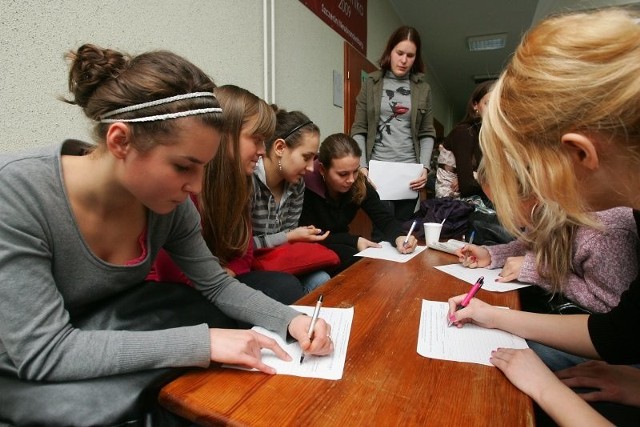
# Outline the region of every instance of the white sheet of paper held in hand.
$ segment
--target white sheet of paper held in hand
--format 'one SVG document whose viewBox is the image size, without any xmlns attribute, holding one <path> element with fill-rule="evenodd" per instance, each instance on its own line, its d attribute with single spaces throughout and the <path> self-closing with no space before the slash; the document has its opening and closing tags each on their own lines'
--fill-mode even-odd
<svg viewBox="0 0 640 427">
<path fill-rule="evenodd" d="M 381 200 L 394 200 L 413 199 L 417 197 L 418 193 L 410 188 L 409 183 L 417 179 L 421 176 L 423 168 L 423 164 L 419 164 L 396 162 L 386 162 L 371 160 L 369 163 L 369 170 L 368 177 L 373 183 L 379 195 Z"/>
<path fill-rule="evenodd" d="M 422 300 L 422 308 L 418 336 L 417 353 L 425 357 L 462 362 L 475 363 L 493 366 L 489 360 L 492 351 L 498 348 L 508 348 L 523 349 L 528 348 L 526 341 L 522 338 L 507 332 L 495 329 L 487 329 L 476 325 L 466 324 L 461 328 L 454 326 L 448 327 L 447 315 L 449 308 L 448 303 Z"/>
<path fill-rule="evenodd" d="M 253 330 L 276 340 L 281 347 L 293 358 L 290 362 L 279 359 L 271 350 L 262 349 L 262 361 L 267 365 L 275 368 L 278 374 L 282 374 L 303 377 L 337 380 L 342 379 L 354 310 L 353 308 L 332 308 L 323 306 L 319 316 L 331 325 L 331 335 L 334 345 L 334 350 L 332 354 L 324 356 L 317 356 L 306 354 L 303 362 L 299 363 L 302 352 L 298 342 L 287 343 L 276 334 L 263 328 L 255 326 Z M 292 305 L 291 308 L 311 316 L 313 313 L 314 307 Z M 241 369 L 245 368 L 232 365 L 223 365 L 223 367 Z"/>
<path fill-rule="evenodd" d="M 403 263 L 408 261 L 426 249 L 426 246 L 416 246 L 415 250 L 411 253 L 405 254 L 400 253 L 395 246 L 393 246 L 387 241 L 380 242 L 381 248 L 368 248 L 354 255 L 357 256 L 380 259 Z"/>
<path fill-rule="evenodd" d="M 496 282 L 496 280 L 499 276 L 501 269 L 475 268 L 473 269 L 465 267 L 461 264 L 457 263 L 458 264 L 453 264 L 437 266 L 435 268 L 446 273 L 451 275 L 472 285 L 477 281 L 480 276 L 484 276 L 484 283 L 482 289 L 487 291 L 500 292 L 504 292 L 514 290 L 532 285 L 516 281 L 504 282 Z"/>
</svg>

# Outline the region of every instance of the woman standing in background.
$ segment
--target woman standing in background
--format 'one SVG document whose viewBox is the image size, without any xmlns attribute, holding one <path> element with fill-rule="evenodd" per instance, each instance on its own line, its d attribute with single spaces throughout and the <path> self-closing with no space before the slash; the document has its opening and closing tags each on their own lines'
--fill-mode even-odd
<svg viewBox="0 0 640 427">
<path fill-rule="evenodd" d="M 436 134 L 433 123 L 431 89 L 425 78 L 425 68 L 421 53 L 421 42 L 419 33 L 412 27 L 404 26 L 397 29 L 389 38 L 385 49 L 379 61 L 380 69 L 372 73 L 367 77 L 357 98 L 355 119 L 351 129 L 351 135 L 358 144 L 363 154 L 360 162 L 361 172 L 367 177 L 369 161 L 374 160 L 391 162 L 420 163 L 424 166 L 422 173 L 408 184 L 416 193 L 416 197 L 411 199 L 386 201 L 396 219 L 401 223 L 409 219 L 415 210 L 418 196 L 417 192 L 425 187 Z"/>
</svg>

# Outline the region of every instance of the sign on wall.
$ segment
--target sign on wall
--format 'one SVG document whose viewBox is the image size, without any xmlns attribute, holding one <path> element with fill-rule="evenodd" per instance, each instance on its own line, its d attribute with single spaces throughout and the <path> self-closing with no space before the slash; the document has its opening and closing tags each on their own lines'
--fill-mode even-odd
<svg viewBox="0 0 640 427">
<path fill-rule="evenodd" d="M 367 0 L 299 0 L 366 57 L 367 31 Z"/>
</svg>

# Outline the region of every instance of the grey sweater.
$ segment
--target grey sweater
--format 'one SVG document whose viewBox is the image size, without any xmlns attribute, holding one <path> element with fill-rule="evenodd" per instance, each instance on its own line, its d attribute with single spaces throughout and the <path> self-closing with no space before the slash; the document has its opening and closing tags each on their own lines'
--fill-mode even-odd
<svg viewBox="0 0 640 427">
<path fill-rule="evenodd" d="M 69 313 L 144 282 L 159 248 L 164 247 L 198 290 L 229 316 L 273 330 L 284 336 L 290 321 L 299 313 L 249 288 L 227 275 L 207 248 L 201 236 L 199 215 L 189 199 L 170 214 L 160 215 L 149 212 L 147 227 L 147 256 L 140 263 L 126 266 L 109 264 L 96 257 L 85 243 L 74 219 L 62 181 L 60 154 L 80 155 L 84 147 L 76 141 L 66 141 L 62 146 L 46 147 L 29 154 L 0 158 L 0 320 L 0 353 L 6 352 L 17 367 L 20 377 L 35 380 L 69 380 L 96 377 L 162 367 L 193 366 L 207 367 L 210 361 L 210 339 L 207 325 L 141 332 L 127 331 L 85 331 L 77 329 L 70 323 Z"/>
</svg>

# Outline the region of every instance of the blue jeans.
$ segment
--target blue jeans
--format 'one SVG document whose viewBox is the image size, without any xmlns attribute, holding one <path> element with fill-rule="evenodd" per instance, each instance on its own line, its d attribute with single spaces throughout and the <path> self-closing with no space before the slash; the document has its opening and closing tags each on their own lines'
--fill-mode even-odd
<svg viewBox="0 0 640 427">
<path fill-rule="evenodd" d="M 300 281 L 303 288 L 305 295 L 318 287 L 323 284 L 330 279 L 330 275 L 324 271 L 320 270 L 299 276 L 298 278 Z"/>
<path fill-rule="evenodd" d="M 603 401 L 589 403 L 593 408 L 610 421 L 616 425 L 621 427 L 626 426 L 635 426 L 639 425 L 640 419 L 640 408 L 624 405 L 618 403 Z M 554 372 L 571 367 L 590 360 L 567 353 L 544 345 L 533 341 L 527 341 L 528 344 L 550 369 Z M 540 427 L 557 427 L 556 423 L 536 405 L 535 410 L 536 425 Z M 572 389 L 577 393 L 582 393 L 593 391 L 593 389 L 581 387 Z M 639 369 L 640 365 L 630 365 Z"/>
<path fill-rule="evenodd" d="M 534 341 L 526 340 L 529 346 L 552 371 L 557 371 L 571 367 L 590 360 L 588 359 L 573 355 L 539 343 Z"/>
</svg>

